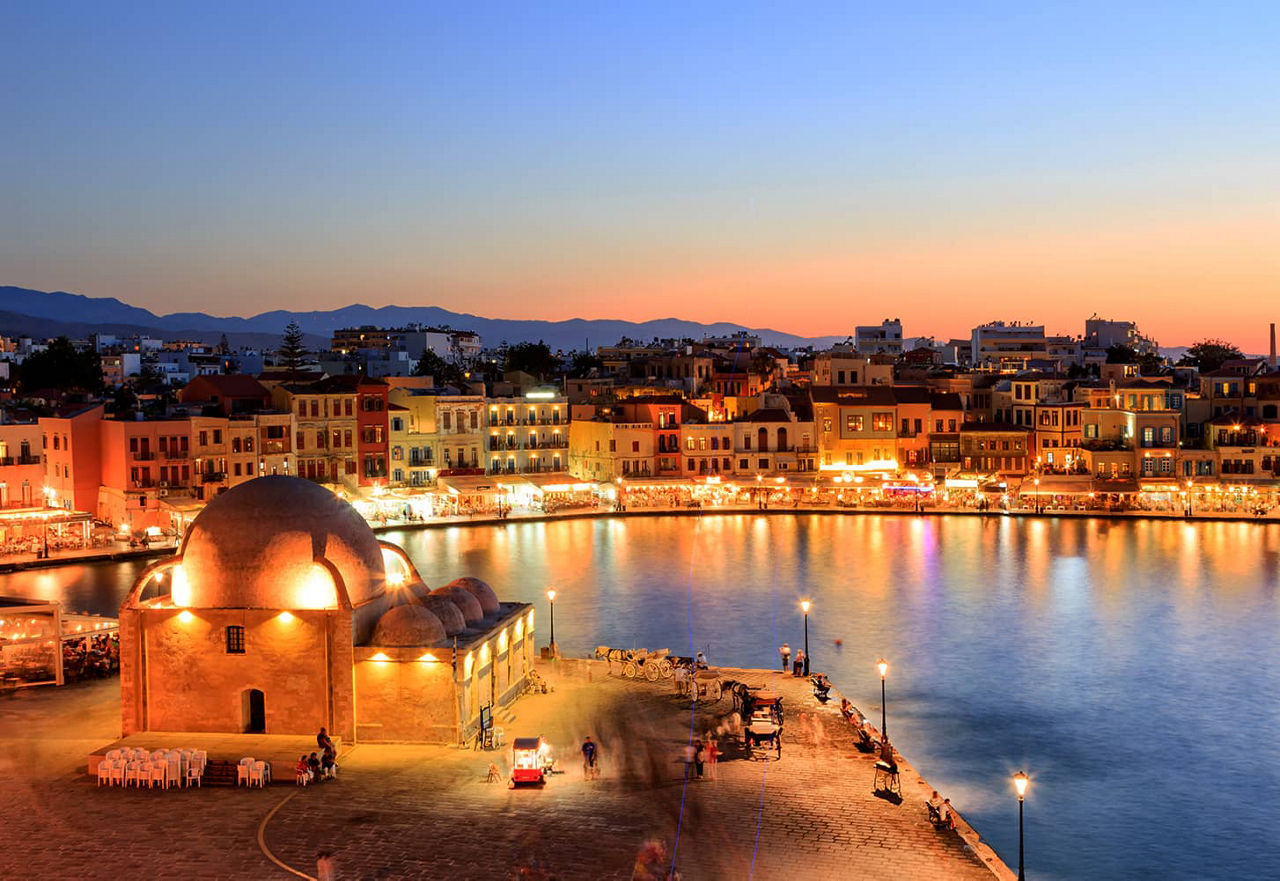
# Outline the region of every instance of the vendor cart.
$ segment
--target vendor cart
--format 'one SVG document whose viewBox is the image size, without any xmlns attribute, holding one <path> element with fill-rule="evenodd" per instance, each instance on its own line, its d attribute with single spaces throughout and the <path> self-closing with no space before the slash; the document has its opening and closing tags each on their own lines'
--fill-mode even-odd
<svg viewBox="0 0 1280 881">
<path fill-rule="evenodd" d="M 509 788 L 514 788 L 519 785 L 541 785 L 546 783 L 545 769 L 546 747 L 541 737 L 533 737 L 515 738 L 513 742 L 512 757 L 512 773 L 509 783 Z"/>
</svg>

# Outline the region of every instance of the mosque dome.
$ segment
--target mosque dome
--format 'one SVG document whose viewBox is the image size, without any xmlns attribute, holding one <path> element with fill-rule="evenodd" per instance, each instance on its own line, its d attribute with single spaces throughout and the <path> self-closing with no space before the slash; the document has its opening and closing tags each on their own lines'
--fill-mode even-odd
<svg viewBox="0 0 1280 881">
<path fill-rule="evenodd" d="M 407 647 L 431 645 L 445 638 L 446 634 L 445 629 L 439 618 L 422 606 L 415 604 L 406 604 L 391 608 L 380 618 L 376 626 L 371 643 L 378 646 L 397 647 Z"/>
<path fill-rule="evenodd" d="M 459 607 L 444 595 L 429 595 L 421 598 L 421 605 L 438 618 L 442 624 L 447 636 L 454 636 L 465 632 L 467 621 Z"/>
<path fill-rule="evenodd" d="M 483 613 L 487 616 L 499 612 L 501 608 L 497 595 L 487 583 L 477 578 L 470 576 L 466 576 L 453 580 L 447 587 L 457 586 L 463 588 L 476 598 L 480 605 Z"/>
<path fill-rule="evenodd" d="M 265 476 L 243 483 L 215 497 L 193 521 L 180 553 L 180 569 L 174 576 L 173 593 L 175 604 L 200 608 L 245 608 L 294 609 L 339 607 L 344 591 L 353 607 L 383 593 L 385 570 L 379 541 L 360 514 L 348 503 L 312 481 L 290 476 Z"/>
<path fill-rule="evenodd" d="M 467 624 L 477 623 L 483 620 L 484 613 L 479 601 L 466 589 L 458 585 L 450 584 L 432 591 L 433 596 L 443 597 L 456 605 L 461 612 Z"/>
</svg>

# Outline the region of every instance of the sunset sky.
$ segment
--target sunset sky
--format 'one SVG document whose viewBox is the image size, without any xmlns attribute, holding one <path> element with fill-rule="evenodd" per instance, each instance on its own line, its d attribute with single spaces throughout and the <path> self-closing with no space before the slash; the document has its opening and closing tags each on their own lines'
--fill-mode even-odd
<svg viewBox="0 0 1280 881">
<path fill-rule="evenodd" d="M 6 48 L 0 59 L 0 283 L 115 297 L 162 313 L 192 309 L 227 315 L 365 304 L 434 305 L 496 317 L 726 320 L 811 335 L 851 333 L 852 326 L 900 316 L 907 335 L 959 336 L 986 319 L 1036 320 L 1053 332 L 1079 333 L 1088 314 L 1133 319 L 1167 346 L 1218 334 L 1256 352 L 1266 346 L 1266 322 L 1280 319 L 1280 3 L 1063 3 L 771 4 L 413 4 L 12 2 L 0 6 Z"/>
</svg>

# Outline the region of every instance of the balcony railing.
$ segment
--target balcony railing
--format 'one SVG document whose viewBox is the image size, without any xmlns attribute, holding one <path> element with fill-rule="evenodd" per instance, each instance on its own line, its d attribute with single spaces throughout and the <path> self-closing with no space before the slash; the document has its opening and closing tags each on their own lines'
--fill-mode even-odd
<svg viewBox="0 0 1280 881">
<path fill-rule="evenodd" d="M 155 451 L 145 450 L 136 450 L 131 452 L 131 459 L 134 461 L 154 461 L 156 457 Z"/>
<path fill-rule="evenodd" d="M 225 481 L 226 477 L 226 472 L 205 472 L 200 475 L 201 482 L 206 484 L 211 483 L 216 483 Z"/>
</svg>

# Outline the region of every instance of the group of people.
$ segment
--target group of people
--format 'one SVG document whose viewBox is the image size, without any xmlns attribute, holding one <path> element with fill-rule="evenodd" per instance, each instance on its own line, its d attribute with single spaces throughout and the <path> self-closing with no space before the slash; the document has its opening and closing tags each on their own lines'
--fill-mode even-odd
<svg viewBox="0 0 1280 881">
<path fill-rule="evenodd" d="M 937 816 L 936 824 L 941 828 L 955 830 L 955 816 L 949 798 L 941 799 L 937 790 L 933 790 L 931 796 L 928 801 L 928 805 Z"/>
<path fill-rule="evenodd" d="M 779 648 L 782 672 L 787 673 L 789 666 L 793 675 L 797 677 L 806 675 L 805 669 L 807 664 L 807 659 L 803 649 L 798 649 L 795 654 L 795 660 L 793 665 L 791 662 L 792 650 L 788 643 L 784 642 Z"/>
<path fill-rule="evenodd" d="M 709 733 L 705 738 L 701 737 L 695 739 L 684 747 L 684 761 L 686 765 L 686 775 L 690 769 L 694 779 L 716 779 L 716 770 L 721 753 L 716 738 Z"/>
<path fill-rule="evenodd" d="M 309 783 L 336 777 L 336 748 L 332 740 L 327 733 L 326 728 L 322 727 L 316 737 L 318 749 L 308 755 L 301 755 L 296 770 L 300 780 Z"/>
</svg>

